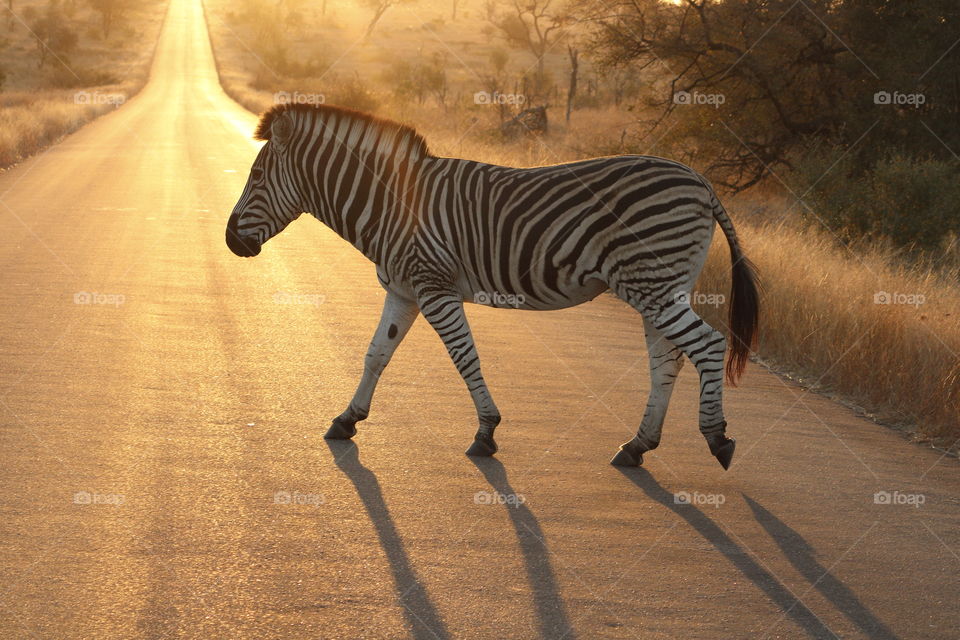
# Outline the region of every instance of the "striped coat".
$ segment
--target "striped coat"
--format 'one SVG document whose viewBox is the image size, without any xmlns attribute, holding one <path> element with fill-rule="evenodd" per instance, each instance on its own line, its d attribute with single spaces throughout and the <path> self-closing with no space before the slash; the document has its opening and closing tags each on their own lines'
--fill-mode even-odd
<svg viewBox="0 0 960 640">
<path fill-rule="evenodd" d="M 421 312 L 442 338 L 476 403 L 479 425 L 469 455 L 490 455 L 498 449 L 492 435 L 501 417 L 484 382 L 463 307 L 464 301 L 498 307 L 540 310 L 564 308 L 587 302 L 608 289 L 634 307 L 643 317 L 651 367 L 651 394 L 637 436 L 623 445 L 612 462 L 627 465 L 641 464 L 643 452 L 656 448 L 673 383 L 685 357 L 693 362 L 701 379 L 700 428 L 713 455 L 727 468 L 735 442 L 726 436 L 722 407 L 723 363 L 728 339 L 693 312 L 688 299 L 702 267 L 717 222 L 730 246 L 733 282 L 730 304 L 728 378 L 734 380 L 742 372 L 758 325 L 759 305 L 754 270 L 744 256 L 732 224 L 706 178 L 680 163 L 649 156 L 616 156 L 536 168 L 520 169 L 431 155 L 423 138 L 409 127 L 340 108 L 282 104 L 263 114 L 256 136 L 265 141 L 226 228 L 227 245 L 239 256 L 252 256 L 302 212 L 310 212 L 376 263 L 378 276 L 388 293 L 381 321 L 367 353 L 363 375 L 354 398 L 332 424 L 327 437 L 353 437 L 357 422 L 367 417 L 375 383 L 406 332 Z"/>
</svg>

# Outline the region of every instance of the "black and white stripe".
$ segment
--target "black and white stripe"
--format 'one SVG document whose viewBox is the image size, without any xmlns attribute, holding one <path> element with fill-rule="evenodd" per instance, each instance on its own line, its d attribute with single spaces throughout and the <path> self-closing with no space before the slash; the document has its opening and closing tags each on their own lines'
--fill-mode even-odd
<svg viewBox="0 0 960 640">
<path fill-rule="evenodd" d="M 743 255 L 730 219 L 705 178 L 682 164 L 656 157 L 618 156 L 536 168 L 520 169 L 431 155 L 422 137 L 410 128 L 338 107 L 281 105 L 263 114 L 256 137 L 267 141 L 253 165 L 248 183 L 227 224 L 227 243 L 237 255 L 251 256 L 302 212 L 311 212 L 373 261 L 387 294 L 381 321 L 367 353 L 363 376 L 353 401 L 332 425 L 327 437 L 351 437 L 367 414 L 378 377 L 415 319 L 421 312 L 443 339 L 476 404 L 480 426 L 469 454 L 489 455 L 497 451 L 492 435 L 501 418 L 486 386 L 463 307 L 464 300 L 493 306 L 538 310 L 557 309 L 584 303 L 608 289 L 641 312 L 650 356 L 651 394 L 638 434 L 614 457 L 615 464 L 639 464 L 645 451 L 656 448 L 673 384 L 685 356 L 696 366 L 701 381 L 700 428 L 714 454 L 727 467 L 734 445 L 726 436 L 722 402 L 725 336 L 701 319 L 689 305 L 689 295 L 702 268 L 716 221 L 729 242 L 733 267 L 733 290 L 730 303 L 731 354 L 726 367 L 731 381 L 741 374 L 758 323 L 758 300 L 753 268 Z"/>
</svg>

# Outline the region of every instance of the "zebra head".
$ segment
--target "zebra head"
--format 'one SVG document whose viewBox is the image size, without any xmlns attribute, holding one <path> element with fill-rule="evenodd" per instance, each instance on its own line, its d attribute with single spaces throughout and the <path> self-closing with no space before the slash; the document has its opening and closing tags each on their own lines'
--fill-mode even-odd
<svg viewBox="0 0 960 640">
<path fill-rule="evenodd" d="M 279 233 L 303 212 L 300 195 L 290 170 L 291 164 L 288 150 L 294 130 L 293 119 L 289 113 L 279 112 L 268 120 L 262 120 L 255 137 L 268 142 L 261 149 L 253 164 L 244 190 L 232 212 L 226 228 L 226 244 L 235 255 L 243 257 L 251 257 L 259 254 L 262 244 Z"/>
</svg>

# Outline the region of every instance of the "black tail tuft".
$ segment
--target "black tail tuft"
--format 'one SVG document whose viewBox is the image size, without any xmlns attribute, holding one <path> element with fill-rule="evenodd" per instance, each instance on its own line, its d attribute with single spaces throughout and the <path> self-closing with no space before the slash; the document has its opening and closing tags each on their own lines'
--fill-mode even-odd
<svg viewBox="0 0 960 640">
<path fill-rule="evenodd" d="M 731 385 L 735 385 L 745 369 L 751 350 L 755 345 L 760 313 L 759 284 L 755 266 L 733 245 L 731 245 L 732 279 L 731 298 L 729 308 L 729 326 L 731 334 L 730 354 L 726 366 L 726 376 Z"/>
<path fill-rule="evenodd" d="M 726 365 L 726 379 L 733 387 L 742 375 L 752 350 L 756 343 L 760 312 L 760 283 L 755 266 L 745 256 L 740 246 L 732 221 L 717 197 L 707 178 L 699 176 L 710 193 L 712 214 L 727 239 L 730 251 L 732 270 L 732 282 L 728 324 L 731 336 L 729 345 L 730 353 Z"/>
</svg>

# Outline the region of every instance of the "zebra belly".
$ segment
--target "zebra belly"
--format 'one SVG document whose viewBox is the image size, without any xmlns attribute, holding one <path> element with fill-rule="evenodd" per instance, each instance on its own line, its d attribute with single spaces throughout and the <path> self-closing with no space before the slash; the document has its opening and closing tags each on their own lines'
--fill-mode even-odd
<svg viewBox="0 0 960 640">
<path fill-rule="evenodd" d="M 608 289 L 608 285 L 601 280 L 594 278 L 587 278 L 582 286 L 574 281 L 566 283 L 548 299 L 539 298 L 536 294 L 498 291 L 491 287 L 472 285 L 464 279 L 457 284 L 464 301 L 490 307 L 499 308 L 534 310 L 555 310 L 572 307 L 592 300 Z"/>
</svg>

